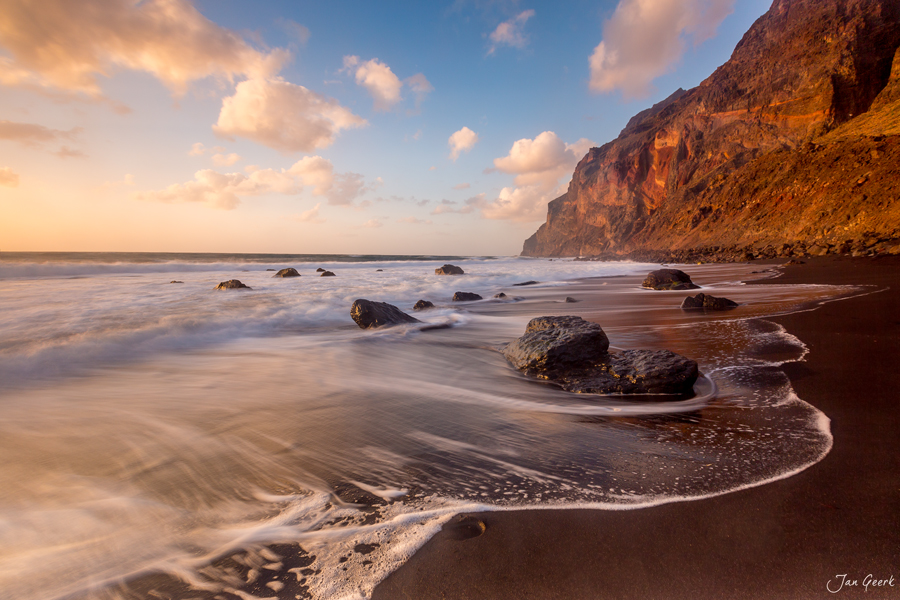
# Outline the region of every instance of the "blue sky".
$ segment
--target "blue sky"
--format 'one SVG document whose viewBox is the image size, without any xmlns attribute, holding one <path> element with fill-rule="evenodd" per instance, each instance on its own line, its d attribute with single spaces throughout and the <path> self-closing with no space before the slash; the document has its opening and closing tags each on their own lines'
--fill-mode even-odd
<svg viewBox="0 0 900 600">
<path fill-rule="evenodd" d="M 729 57 L 737 41 L 769 4 L 758 0 L 633 0 L 555 3 L 531 2 L 241 2 L 226 0 L 83 0 L 46 0 L 39 11 L 27 0 L 10 0 L 0 31 L 0 250 L 515 254 L 544 218 L 547 202 L 564 190 L 575 164 L 589 147 L 612 140 L 631 116 L 679 88 L 694 87 Z"/>
</svg>

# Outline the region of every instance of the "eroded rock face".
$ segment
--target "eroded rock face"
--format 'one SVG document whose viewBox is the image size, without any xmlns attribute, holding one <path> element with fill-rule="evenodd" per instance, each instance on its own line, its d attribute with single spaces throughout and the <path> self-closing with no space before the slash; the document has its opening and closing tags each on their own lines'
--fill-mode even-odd
<svg viewBox="0 0 900 600">
<path fill-rule="evenodd" d="M 452 300 L 457 302 L 466 301 L 471 301 L 480 300 L 484 298 L 477 293 L 464 292 L 457 291 L 453 296 Z"/>
<path fill-rule="evenodd" d="M 279 277 L 283 278 L 290 277 L 299 277 L 300 275 L 296 269 L 292 268 L 285 268 L 278 271 L 273 277 Z"/>
<path fill-rule="evenodd" d="M 546 223 L 523 245 L 523 256 L 624 256 L 637 251 L 682 251 L 715 247 L 732 247 L 737 258 L 747 253 L 758 258 L 767 247 L 816 247 L 835 254 L 843 244 L 891 243 L 900 236 L 900 196 L 896 189 L 896 167 L 900 153 L 900 3 L 895 0 L 774 0 L 769 11 L 753 24 L 726 63 L 693 90 L 680 90 L 661 103 L 635 116 L 615 140 L 589 151 L 576 168 L 566 194 L 549 203 Z"/>
<path fill-rule="evenodd" d="M 418 300 L 412 308 L 417 311 L 429 309 L 434 308 L 434 304 L 432 302 L 422 299 Z"/>
<path fill-rule="evenodd" d="M 236 279 L 225 281 L 218 284 L 215 289 L 217 290 L 236 289 L 253 289 L 248 286 L 244 284 L 240 281 Z"/>
<path fill-rule="evenodd" d="M 737 307 L 738 303 L 726 298 L 721 298 L 701 293 L 694 296 L 687 296 L 680 307 L 685 310 L 725 310 Z"/>
<path fill-rule="evenodd" d="M 691 393 L 699 372 L 695 361 L 667 350 L 628 350 L 617 353 L 608 353 L 609 340 L 599 325 L 573 316 L 541 317 L 530 321 L 524 335 L 506 346 L 502 353 L 513 366 L 527 374 L 551 381 L 572 392 L 602 394 L 666 394 L 678 397 Z"/>
<path fill-rule="evenodd" d="M 351 316 L 360 328 L 364 329 L 382 327 L 408 323 L 417 323 L 421 321 L 405 313 L 395 306 L 387 303 L 377 302 L 364 299 L 357 299 L 351 307 Z"/>
<path fill-rule="evenodd" d="M 677 269 L 670 269 L 666 268 L 657 270 L 650 272 L 642 283 L 642 287 L 651 289 L 662 290 L 681 290 L 696 289 L 700 287 L 692 282 L 689 275 Z"/>
<path fill-rule="evenodd" d="M 436 275 L 463 275 L 464 273 L 463 269 L 457 266 L 446 264 L 441 267 L 434 270 Z"/>
</svg>

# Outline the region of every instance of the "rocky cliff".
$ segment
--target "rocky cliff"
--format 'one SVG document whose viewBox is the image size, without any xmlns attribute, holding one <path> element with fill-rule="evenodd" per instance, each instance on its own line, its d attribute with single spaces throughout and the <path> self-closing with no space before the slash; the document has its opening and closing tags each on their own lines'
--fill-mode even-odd
<svg viewBox="0 0 900 600">
<path fill-rule="evenodd" d="M 589 151 L 577 166 L 566 194 L 549 203 L 547 221 L 524 245 L 523 256 L 625 256 L 651 252 L 685 253 L 710 251 L 736 256 L 855 251 L 900 251 L 900 3 L 896 0 L 777 0 L 739 42 L 728 62 L 692 91 L 679 90 L 668 99 L 634 117 L 615 141 Z"/>
</svg>

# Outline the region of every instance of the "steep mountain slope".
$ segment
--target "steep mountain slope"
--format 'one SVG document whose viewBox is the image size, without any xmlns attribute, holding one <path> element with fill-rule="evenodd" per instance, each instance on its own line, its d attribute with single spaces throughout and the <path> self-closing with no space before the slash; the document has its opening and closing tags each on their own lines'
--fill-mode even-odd
<svg viewBox="0 0 900 600">
<path fill-rule="evenodd" d="M 577 166 L 567 193 L 549 204 L 547 222 L 523 245 L 524 256 L 625 255 L 653 252 L 686 253 L 708 249 L 735 256 L 798 252 L 814 253 L 900 249 L 900 3 L 895 0 L 777 0 L 743 37 L 729 61 L 693 90 L 682 91 L 633 118 L 615 141 L 591 150 Z"/>
</svg>

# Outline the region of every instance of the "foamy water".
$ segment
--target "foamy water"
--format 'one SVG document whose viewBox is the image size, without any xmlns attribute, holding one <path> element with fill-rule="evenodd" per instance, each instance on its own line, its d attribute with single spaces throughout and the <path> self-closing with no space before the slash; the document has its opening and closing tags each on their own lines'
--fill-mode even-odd
<svg viewBox="0 0 900 600">
<path fill-rule="evenodd" d="M 778 365 L 803 357 L 806 347 L 779 326 L 758 318 L 847 292 L 824 286 L 742 286 L 746 267 L 699 267 L 687 269 L 708 291 L 745 304 L 722 316 L 686 314 L 677 308 L 684 293 L 640 290 L 636 279 L 654 266 L 509 258 L 453 260 L 468 272 L 460 278 L 433 275 L 444 260 L 408 261 L 330 257 L 331 262 L 206 257 L 202 260 L 149 256 L 135 261 L 65 258 L 0 261 L 0 381 L 0 590 L 0 598 L 53 599 L 69 596 L 152 597 L 149 575 L 162 572 L 187 591 L 185 596 L 363 598 L 457 512 L 517 508 L 634 508 L 725 493 L 788 476 L 820 460 L 832 446 L 827 417 L 796 396 Z M 512 370 L 496 349 L 522 333 L 529 318 L 543 314 L 579 314 L 602 324 L 615 348 L 668 348 L 698 360 L 704 373 L 695 398 L 679 402 L 575 395 L 529 380 Z M 416 315 L 429 323 L 449 323 L 450 329 L 423 331 L 417 326 L 362 332 L 348 316 L 351 302 L 360 297 L 389 302 L 407 310 L 422 297 L 439 308 Z M 216 283 L 234 277 L 253 287 L 250 291 L 213 291 Z M 455 291 L 477 292 L 489 300 L 461 305 L 449 301 Z M 275 279 L 266 268 L 298 267 L 301 278 Z M 302 560 L 285 555 L 279 543 L 300 543 Z M 337 278 L 316 277 L 318 266 L 334 271 Z M 228 556 L 244 557 L 238 576 Z M 490 300 L 499 290 L 518 300 Z M 538 286 L 510 287 L 527 279 L 540 281 Z"/>
</svg>

